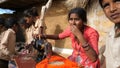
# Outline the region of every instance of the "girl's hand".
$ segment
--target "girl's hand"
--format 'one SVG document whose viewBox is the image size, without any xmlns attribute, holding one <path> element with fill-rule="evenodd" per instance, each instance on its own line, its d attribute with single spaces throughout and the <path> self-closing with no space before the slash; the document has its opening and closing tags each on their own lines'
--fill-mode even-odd
<svg viewBox="0 0 120 68">
<path fill-rule="evenodd" d="M 32 34 L 33 38 L 35 39 L 39 38 L 38 34 Z"/>
<path fill-rule="evenodd" d="M 77 37 L 79 34 L 83 34 L 82 33 L 75 25 L 70 25 L 71 32 Z"/>
<path fill-rule="evenodd" d="M 44 35 L 42 34 L 33 34 L 33 38 L 36 39 L 43 39 Z"/>
<path fill-rule="evenodd" d="M 74 34 L 75 38 L 79 44 L 81 41 L 82 44 L 86 43 L 86 41 L 80 29 L 79 29 L 74 25 L 70 25 L 71 32 Z"/>
<path fill-rule="evenodd" d="M 46 39 L 46 35 L 44 34 L 38 34 L 38 38 L 41 39 Z"/>
</svg>

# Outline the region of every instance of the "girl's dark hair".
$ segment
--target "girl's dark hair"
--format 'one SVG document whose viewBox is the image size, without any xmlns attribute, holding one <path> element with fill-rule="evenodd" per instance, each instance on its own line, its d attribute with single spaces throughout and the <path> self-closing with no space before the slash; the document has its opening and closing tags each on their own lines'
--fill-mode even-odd
<svg viewBox="0 0 120 68">
<path fill-rule="evenodd" d="M 25 10 L 23 14 L 25 18 L 26 17 L 32 17 L 39 16 L 38 11 L 37 13 L 37 8 L 36 7 L 32 7 L 32 8 Z"/>
<path fill-rule="evenodd" d="M 103 0 L 99 0 L 99 3 L 102 8 L 103 8 L 102 4 Z"/>
<path fill-rule="evenodd" d="M 86 11 L 82 8 L 78 7 L 71 9 L 68 15 L 68 21 L 69 19 L 71 14 L 73 13 L 77 14 L 80 19 L 85 23 L 87 23 L 87 15 Z"/>
<path fill-rule="evenodd" d="M 7 18 L 5 22 L 5 27 L 7 28 L 11 28 L 15 25 L 18 25 L 17 20 L 16 18 L 10 17 L 11 18 Z"/>
<path fill-rule="evenodd" d="M 4 27 L 5 23 L 5 19 L 2 17 L 0 17 L 0 25 L 3 25 Z"/>
</svg>

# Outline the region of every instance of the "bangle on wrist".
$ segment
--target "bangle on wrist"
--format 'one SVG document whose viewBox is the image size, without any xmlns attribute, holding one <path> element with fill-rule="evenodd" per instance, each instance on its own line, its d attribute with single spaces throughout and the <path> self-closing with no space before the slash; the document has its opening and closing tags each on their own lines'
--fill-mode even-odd
<svg viewBox="0 0 120 68">
<path fill-rule="evenodd" d="M 84 48 L 86 48 L 90 46 L 88 45 L 90 44 L 86 43 L 81 46 Z"/>
<path fill-rule="evenodd" d="M 89 47 L 83 49 L 86 51 L 87 51 L 91 48 Z"/>
<path fill-rule="evenodd" d="M 86 51 L 88 51 L 90 48 L 88 43 L 84 43 L 86 44 L 82 45 L 83 49 Z"/>
</svg>

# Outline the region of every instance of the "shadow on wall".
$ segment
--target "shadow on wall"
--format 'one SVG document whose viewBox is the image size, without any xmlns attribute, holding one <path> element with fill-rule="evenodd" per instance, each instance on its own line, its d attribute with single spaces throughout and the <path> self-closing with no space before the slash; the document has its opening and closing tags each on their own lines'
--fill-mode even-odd
<svg viewBox="0 0 120 68">
<path fill-rule="evenodd" d="M 55 40 L 55 47 L 64 48 L 65 39 L 61 39 L 63 40 Z M 58 34 L 62 32 L 63 32 L 63 31 L 60 26 L 60 25 L 57 24 L 56 27 L 54 34 Z"/>
</svg>

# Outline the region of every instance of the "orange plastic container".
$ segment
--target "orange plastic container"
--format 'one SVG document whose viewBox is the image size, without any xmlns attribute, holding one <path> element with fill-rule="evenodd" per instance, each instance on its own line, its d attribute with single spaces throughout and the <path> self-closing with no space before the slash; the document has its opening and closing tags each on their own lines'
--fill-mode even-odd
<svg viewBox="0 0 120 68">
<path fill-rule="evenodd" d="M 48 59 L 47 58 L 43 60 L 37 64 L 36 63 L 36 68 L 81 68 L 83 67 L 78 67 L 77 63 L 73 62 L 68 59 L 64 58 L 60 56 L 51 56 L 50 61 L 49 59 L 49 63 L 48 64 Z M 55 62 L 60 62 L 60 64 L 51 64 Z M 61 63 L 62 61 L 62 65 Z"/>
</svg>

